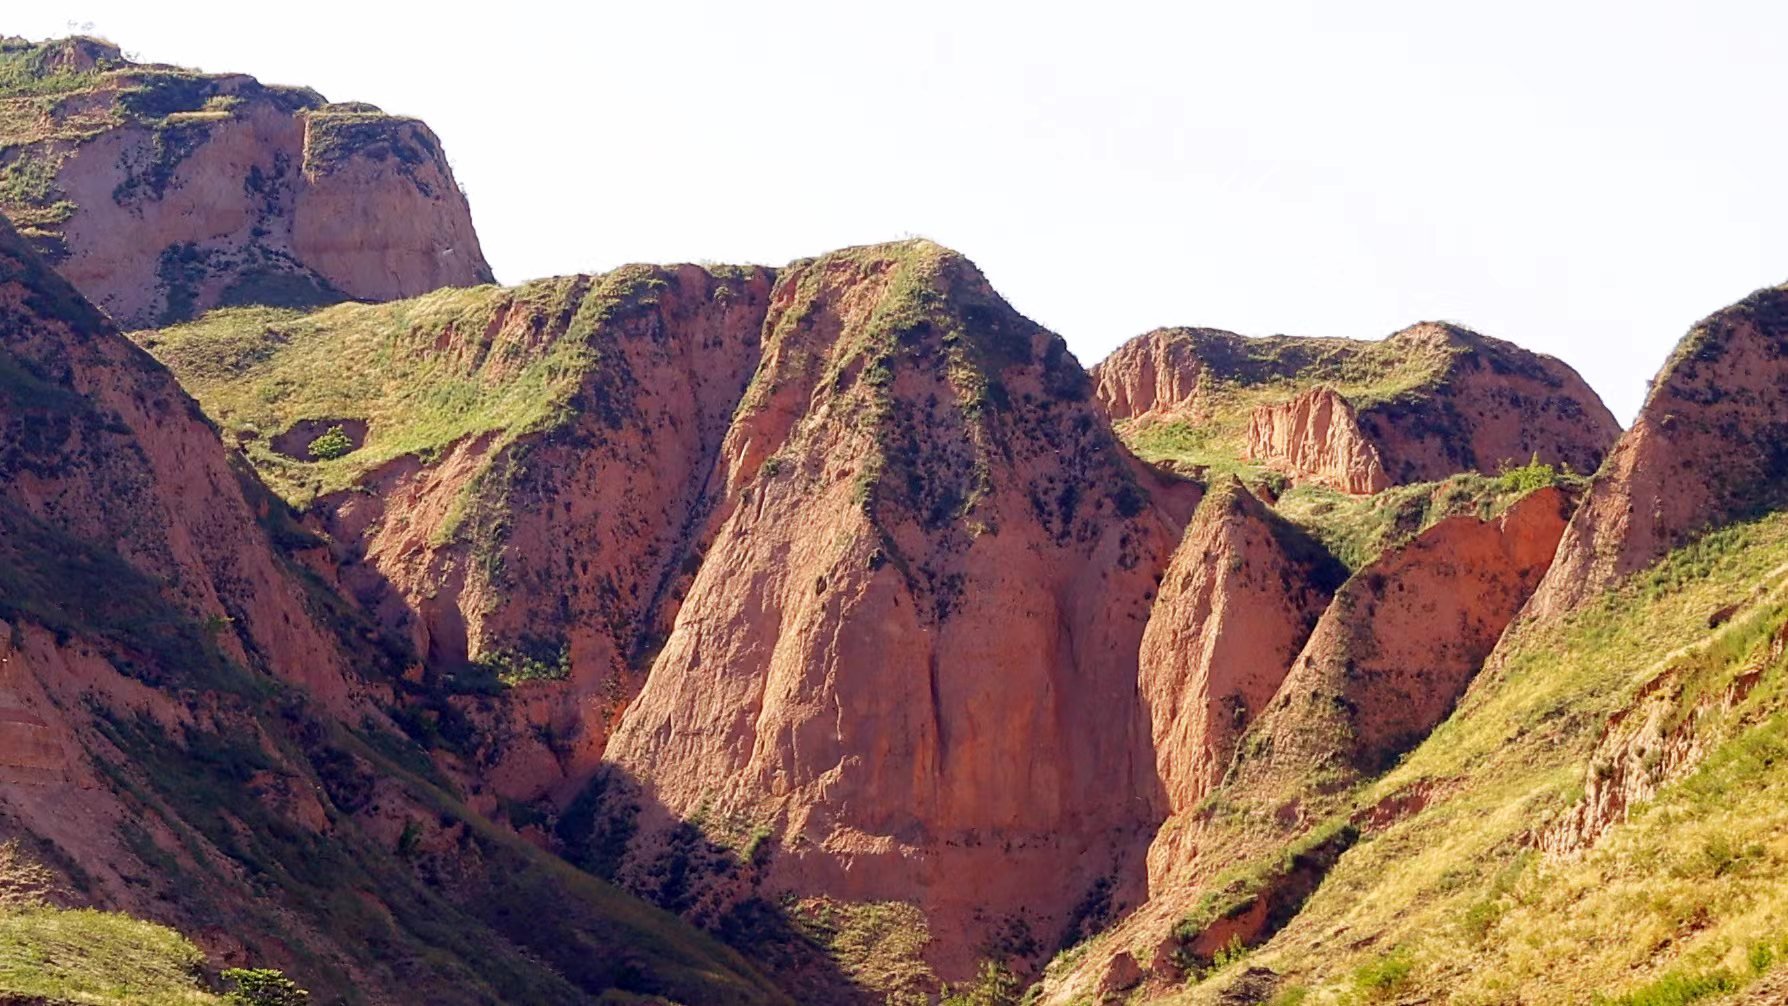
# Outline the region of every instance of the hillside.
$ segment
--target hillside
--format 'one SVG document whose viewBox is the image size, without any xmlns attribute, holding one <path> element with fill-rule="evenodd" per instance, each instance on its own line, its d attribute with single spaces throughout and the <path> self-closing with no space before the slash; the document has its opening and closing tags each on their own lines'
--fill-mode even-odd
<svg viewBox="0 0 1788 1006">
<path fill-rule="evenodd" d="M 1184 1003 L 1371 1003 L 1376 1002 L 1669 1004 L 1777 1001 L 1782 983 L 1775 966 L 1788 950 L 1788 892 L 1774 879 L 1785 854 L 1775 766 L 1781 754 L 1788 609 L 1780 596 L 1788 563 L 1788 521 L 1771 507 L 1776 484 L 1771 441 L 1738 430 L 1771 431 L 1781 404 L 1780 332 L 1760 309 L 1777 291 L 1764 291 L 1696 326 L 1660 374 L 1644 411 L 1587 491 L 1526 614 L 1501 638 L 1446 720 L 1380 777 L 1285 770 L 1284 742 L 1306 746 L 1324 730 L 1270 731 L 1275 754 L 1257 772 L 1239 771 L 1192 818 L 1191 855 L 1176 882 L 1128 922 L 1064 956 L 1045 983 L 1044 1002 L 1096 1001 L 1105 994 Z M 1658 463 L 1639 454 L 1689 443 L 1677 467 L 1706 466 L 1706 479 L 1657 479 Z M 1285 817 L 1285 794 L 1314 782 L 1297 817 Z M 1367 713 L 1410 707 L 1355 698 L 1340 707 Z M 1612 569 L 1576 556 L 1621 557 Z M 1363 679 L 1354 664 L 1339 683 Z"/>
<path fill-rule="evenodd" d="M 82 37 L 40 43 L 0 38 L 0 210 L 84 295 L 128 328 L 183 320 L 217 304 L 315 305 L 348 299 L 383 300 L 491 281 L 469 213 L 438 140 L 425 124 L 361 103 L 331 103 L 309 88 L 264 85 L 243 74 L 203 74 L 173 66 L 132 62 L 112 43 Z"/>
<path fill-rule="evenodd" d="M 1423 322 L 1376 342 L 1280 336 L 1251 338 L 1211 329 L 1162 329 L 1132 339 L 1093 369 L 1100 400 L 1128 443 L 1144 458 L 1194 472 L 1231 473 L 1278 488 L 1291 484 L 1318 486 L 1353 494 L 1373 494 L 1395 485 L 1437 481 L 1459 472 L 1495 473 L 1532 460 L 1584 474 L 1595 472 L 1620 428 L 1579 375 L 1559 361 L 1449 324 Z"/>
<path fill-rule="evenodd" d="M 273 964 L 348 1002 L 380 1002 L 419 991 L 434 1002 L 585 1002 L 613 989 L 705 1002 L 775 1002 L 781 997 L 740 960 L 670 917 L 564 865 L 475 814 L 388 717 L 393 686 L 411 659 L 293 557 L 315 546 L 249 476 L 237 470 L 195 403 L 4 226 L 0 228 L 0 471 L 0 813 L 11 836 L 28 836 L 78 904 L 120 909 L 185 930 L 216 960 Z M 29 914 L 11 916 L 16 952 L 40 961 L 66 926 L 33 925 Z M 0 972 L 0 986 L 30 991 L 17 972 Z"/>
</svg>

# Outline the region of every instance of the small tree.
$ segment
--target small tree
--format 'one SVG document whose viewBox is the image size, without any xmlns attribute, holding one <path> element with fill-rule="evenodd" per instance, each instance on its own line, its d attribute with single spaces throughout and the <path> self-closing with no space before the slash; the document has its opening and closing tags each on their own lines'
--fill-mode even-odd
<svg viewBox="0 0 1788 1006">
<path fill-rule="evenodd" d="M 310 995 L 276 969 L 227 969 L 222 972 L 222 978 L 235 984 L 234 988 L 225 999 L 234 1006 L 306 1006 Z"/>
<path fill-rule="evenodd" d="M 336 425 L 310 442 L 308 449 L 311 456 L 318 460 L 330 460 L 344 456 L 354 449 L 354 444 L 341 425 Z"/>
</svg>

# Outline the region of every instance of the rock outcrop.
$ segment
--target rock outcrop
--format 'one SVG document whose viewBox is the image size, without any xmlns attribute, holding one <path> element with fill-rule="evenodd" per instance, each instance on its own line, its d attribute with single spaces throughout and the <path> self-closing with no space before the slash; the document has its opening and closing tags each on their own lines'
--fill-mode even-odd
<svg viewBox="0 0 1788 1006">
<path fill-rule="evenodd" d="M 1707 529 L 1779 503 L 1788 477 L 1788 288 L 1764 289 L 1702 321 L 1690 331 L 1661 370 L 1634 425 L 1620 439 L 1561 544 L 1557 561 L 1529 610 L 1538 618 L 1564 613 Z"/>
<path fill-rule="evenodd" d="M 1283 404 L 1258 406 L 1251 415 L 1247 438 L 1247 457 L 1288 473 L 1297 480 L 1321 484 L 1349 494 L 1373 494 L 1391 486 L 1376 446 L 1363 432 L 1353 406 L 1330 388 L 1318 386 Z"/>
<path fill-rule="evenodd" d="M 1165 567 L 1177 529 L 1152 509 L 1091 401 L 1091 384 L 1057 337 L 1014 313 L 966 260 L 926 241 L 853 250 L 794 265 L 778 279 L 765 329 L 764 360 L 724 442 L 721 463 L 729 490 L 706 535 L 706 554 L 645 685 L 608 744 L 617 780 L 636 786 L 642 803 L 682 818 L 754 822 L 773 836 L 761 889 L 865 902 L 906 901 L 922 908 L 932 939 L 926 955 L 944 979 L 967 977 L 982 954 L 1030 965 L 1091 920 L 1075 907 L 1138 878 L 1141 846 L 1160 814 L 1147 721 L 1137 691 L 1136 656 L 1158 573 Z M 649 886 L 656 868 L 650 812 L 642 814 L 622 880 Z M 999 932 L 1025 934 L 989 950 Z"/>
<path fill-rule="evenodd" d="M 1450 324 L 1420 323 L 1377 342 L 1289 337 L 1250 338 L 1210 329 L 1163 329 L 1132 339 L 1095 368 L 1100 403 L 1115 421 L 1129 423 L 1131 433 L 1162 423 L 1183 423 L 1217 447 L 1233 441 L 1235 457 L 1264 463 L 1294 476 L 1366 493 L 1388 485 L 1437 480 L 1462 471 L 1491 471 L 1533 459 L 1581 472 L 1594 472 L 1619 433 L 1619 425 L 1584 381 L 1563 362 Z"/>
<path fill-rule="evenodd" d="M 1213 488 L 1202 503 L 1168 567 L 1140 644 L 1141 690 L 1150 710 L 1157 769 L 1172 813 L 1194 808 L 1222 779 L 1242 734 L 1272 699 L 1346 571 L 1281 519 L 1233 479 Z"/>
<path fill-rule="evenodd" d="M 345 299 L 389 300 L 435 289 L 491 282 L 470 215 L 437 138 L 424 124 L 359 103 L 331 104 L 309 89 L 267 86 L 245 75 L 205 75 L 173 67 L 131 63 L 110 43 L 77 38 L 43 43 L 0 41 L 0 60 L 10 72 L 0 92 L 0 171 L 11 183 L 0 187 L 0 207 L 81 292 L 128 328 L 169 324 L 220 304 L 312 305 Z"/>
</svg>

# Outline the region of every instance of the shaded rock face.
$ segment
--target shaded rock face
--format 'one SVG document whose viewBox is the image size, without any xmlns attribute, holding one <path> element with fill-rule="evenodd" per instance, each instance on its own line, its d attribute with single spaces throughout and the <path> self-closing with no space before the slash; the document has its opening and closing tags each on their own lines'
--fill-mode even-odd
<svg viewBox="0 0 1788 1006">
<path fill-rule="evenodd" d="M 1252 415 L 1248 432 L 1247 457 L 1281 469 L 1300 481 L 1314 482 L 1350 494 L 1373 494 L 1391 486 L 1376 447 L 1363 433 L 1352 405 L 1330 388 L 1316 387 L 1281 405 L 1257 407 Z"/>
<path fill-rule="evenodd" d="M 1565 492 L 1551 487 L 1530 494 L 1490 521 L 1461 515 L 1445 519 L 1356 573 L 1337 593 L 1242 752 L 1236 786 L 1274 791 L 1283 783 L 1298 789 L 1326 775 L 1331 782 L 1376 774 L 1434 729 L 1450 712 L 1547 569 L 1564 528 L 1571 501 Z"/>
<path fill-rule="evenodd" d="M 585 340 L 589 364 L 567 402 L 561 422 L 500 442 L 494 433 L 466 438 L 429 464 L 407 455 L 372 473 L 364 488 L 320 499 L 315 509 L 344 552 L 343 583 L 391 626 L 406 632 L 433 669 L 452 671 L 474 661 L 519 680 L 501 700 L 472 703 L 490 732 L 479 776 L 505 798 L 532 799 L 593 771 L 612 725 L 655 655 L 699 555 L 694 541 L 720 487 L 710 484 L 729 421 L 758 360 L 760 332 L 769 307 L 770 273 L 752 268 L 721 276 L 691 265 L 670 269 L 640 267 L 602 278 L 576 277 L 563 299 L 538 301 L 515 293 L 498 306 L 488 327 L 450 327 L 432 351 L 484 362 L 477 380 L 499 381 L 559 340 Z"/>
<path fill-rule="evenodd" d="M 1352 492 L 1373 492 L 1390 485 L 1437 480 L 1462 471 L 1488 471 L 1534 459 L 1593 473 L 1621 430 L 1612 416 L 1578 374 L 1563 362 L 1450 324 L 1420 323 L 1378 342 L 1284 336 L 1251 338 L 1211 329 L 1162 329 L 1131 340 L 1094 368 L 1099 401 L 1113 420 L 1206 422 L 1241 407 L 1248 430 L 1243 455 L 1299 477 Z"/>
<path fill-rule="evenodd" d="M 1540 618 L 1565 612 L 1706 530 L 1780 501 L 1788 471 L 1788 289 L 1765 289 L 1701 322 L 1684 339 L 1656 379 L 1639 417 L 1617 444 L 1560 546 L 1558 561 L 1534 599 L 1531 611 Z"/>
<path fill-rule="evenodd" d="M 1030 963 L 1051 951 L 1090 891 L 1134 881 L 1140 844 L 1160 815 L 1147 720 L 1138 697 L 1136 657 L 1157 573 L 1165 566 L 1175 533 L 1132 482 L 1125 457 L 1093 409 L 1090 384 L 1058 338 L 1015 314 L 961 257 L 922 242 L 858 250 L 796 265 L 778 279 L 763 345 L 764 360 L 722 446 L 727 497 L 713 517 L 704 559 L 647 682 L 608 744 L 616 774 L 637 786 L 644 804 L 680 816 L 757 822 L 777 833 L 762 888 L 856 900 L 915 901 L 929 917 L 932 963 L 946 979 L 968 975 L 990 932 L 1016 926 L 1031 936 L 1001 953 Z M 621 878 L 646 887 L 654 871 L 651 815 L 644 814 Z"/>
<path fill-rule="evenodd" d="M 129 342 L 26 248 L 16 232 L 0 220 L 0 470 L 0 496 L 7 510 L 0 528 L 12 542 L 12 603 L 49 621 L 135 623 L 127 612 L 106 610 L 127 591 L 121 582 L 88 598 L 54 599 L 38 592 L 77 573 L 66 564 L 95 563 L 91 577 L 132 576 L 146 584 L 166 583 L 157 593 L 197 623 L 214 626 L 208 639 L 162 636 L 171 649 L 216 646 L 225 656 L 308 688 L 318 699 L 339 707 L 350 702 L 345 660 L 311 621 L 304 593 L 275 558 L 240 477 L 196 405 L 160 366 Z M 126 564 L 110 575 L 104 571 L 109 560 Z M 89 554 L 83 543 L 97 543 L 100 551 Z"/>
<path fill-rule="evenodd" d="M 1378 447 L 1393 484 L 1432 481 L 1466 469 L 1493 472 L 1505 465 L 1520 465 L 1532 458 L 1581 473 L 1595 472 L 1620 431 L 1618 423 L 1579 375 L 1562 361 L 1449 325 L 1423 323 L 1397 333 L 1386 342 L 1406 354 L 1445 354 L 1450 361 L 1429 395 L 1400 395 L 1361 411 L 1361 427 Z"/>
<path fill-rule="evenodd" d="M 35 244 L 83 294 L 128 328 L 182 321 L 215 305 L 253 303 L 305 306 L 345 299 L 383 300 L 492 281 L 465 202 L 436 137 L 424 124 L 359 104 L 331 105 L 308 89 L 265 86 L 244 75 L 207 76 L 174 68 L 132 64 L 104 44 L 77 39 L 40 46 L 37 90 L 15 95 L 0 91 L 0 139 L 9 169 L 42 181 L 0 200 Z"/>
</svg>

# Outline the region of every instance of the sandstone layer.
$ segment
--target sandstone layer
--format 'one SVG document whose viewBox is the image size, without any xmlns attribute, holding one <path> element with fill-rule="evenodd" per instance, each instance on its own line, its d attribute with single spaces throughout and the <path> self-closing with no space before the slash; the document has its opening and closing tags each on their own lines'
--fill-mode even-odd
<svg viewBox="0 0 1788 1006">
<path fill-rule="evenodd" d="M 1349 494 L 1370 495 L 1391 486 L 1376 445 L 1367 437 L 1351 404 L 1330 388 L 1318 386 L 1283 404 L 1258 406 L 1251 415 L 1245 456 L 1291 474 L 1298 480 L 1318 483 Z"/>
<path fill-rule="evenodd" d="M 1141 691 L 1150 709 L 1157 769 L 1172 813 L 1193 808 L 1220 783 L 1242 734 L 1273 698 L 1345 572 L 1315 544 L 1282 521 L 1232 479 L 1212 490 L 1200 507 L 1168 567 L 1140 646 Z"/>
<path fill-rule="evenodd" d="M 1339 590 L 1262 718 L 1238 768 L 1238 785 L 1275 789 L 1283 782 L 1298 788 L 1326 778 L 1328 786 L 1379 773 L 1423 738 L 1448 715 L 1550 565 L 1573 501 L 1557 487 L 1532 492 L 1496 518 L 1448 517 L 1359 571 Z"/>
<path fill-rule="evenodd" d="M 310 89 L 268 86 L 241 74 L 205 75 L 171 66 L 134 64 L 107 42 L 78 38 L 38 44 L 12 39 L 0 43 L 0 56 L 23 82 L 0 92 L 0 170 L 14 183 L 0 187 L 0 207 L 83 294 L 128 328 L 181 321 L 217 304 L 310 305 L 344 299 L 384 300 L 491 280 L 466 204 L 437 138 L 424 124 L 359 103 L 331 104 Z"/>
</svg>

